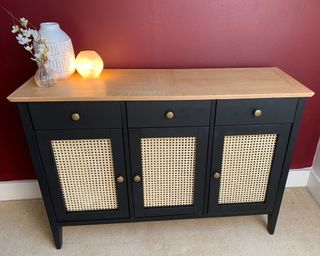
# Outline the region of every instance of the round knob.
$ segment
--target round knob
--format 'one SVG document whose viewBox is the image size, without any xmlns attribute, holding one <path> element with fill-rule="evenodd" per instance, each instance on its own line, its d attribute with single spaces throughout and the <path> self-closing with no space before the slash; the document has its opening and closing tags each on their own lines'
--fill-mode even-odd
<svg viewBox="0 0 320 256">
<path fill-rule="evenodd" d="M 214 172 L 213 175 L 214 180 L 215 179 L 219 179 L 221 176 L 222 175 L 218 172 Z"/>
<path fill-rule="evenodd" d="M 120 177 L 117 177 L 116 181 L 119 183 L 123 183 L 124 181 L 124 177 L 122 176 L 118 176 Z"/>
<path fill-rule="evenodd" d="M 137 175 L 133 177 L 133 181 L 136 182 L 136 183 L 141 181 L 141 177 L 138 175 Z"/>
<path fill-rule="evenodd" d="M 73 113 L 71 117 L 73 121 L 77 121 L 80 120 L 80 114 L 78 113 Z"/>
<path fill-rule="evenodd" d="M 174 117 L 174 113 L 172 111 L 168 111 L 166 114 L 166 118 L 169 119 L 173 119 Z"/>
<path fill-rule="evenodd" d="M 254 112 L 254 116 L 257 117 L 263 116 L 262 115 L 262 110 L 258 109 L 257 108 Z"/>
</svg>

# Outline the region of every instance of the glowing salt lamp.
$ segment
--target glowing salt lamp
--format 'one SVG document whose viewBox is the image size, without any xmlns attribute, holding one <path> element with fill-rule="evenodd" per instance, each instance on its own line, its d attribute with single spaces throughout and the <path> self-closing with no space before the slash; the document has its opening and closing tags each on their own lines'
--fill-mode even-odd
<svg viewBox="0 0 320 256">
<path fill-rule="evenodd" d="M 76 69 L 79 74 L 84 78 L 94 78 L 98 77 L 101 73 L 104 67 L 103 59 L 99 56 L 97 52 L 89 50 L 85 50 L 87 51 L 81 51 L 77 56 L 75 62 Z"/>
</svg>

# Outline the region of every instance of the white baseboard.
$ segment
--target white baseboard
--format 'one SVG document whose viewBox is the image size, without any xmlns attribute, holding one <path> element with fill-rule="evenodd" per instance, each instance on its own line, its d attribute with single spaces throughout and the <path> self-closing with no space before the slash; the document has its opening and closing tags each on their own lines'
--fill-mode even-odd
<svg viewBox="0 0 320 256">
<path fill-rule="evenodd" d="M 286 187 L 306 187 L 308 182 L 309 176 L 312 169 L 311 166 L 310 168 L 294 169 L 290 169 L 286 184 Z"/>
<path fill-rule="evenodd" d="M 17 200 L 32 199 L 41 198 L 41 194 L 37 180 L 22 180 L 20 181 L 4 181 L 0 182 L 0 201 Z M 306 169 L 290 170 L 287 182 L 285 187 L 306 187 L 308 179 L 310 172 L 310 168 L 304 168 Z M 320 187 L 320 182 L 319 185 Z"/>
<path fill-rule="evenodd" d="M 0 184 L 0 201 L 16 200 L 29 199 L 41 198 L 40 187 L 39 189 L 38 181 L 36 180 L 22 180 L 20 181 L 1 181 Z"/>
<path fill-rule="evenodd" d="M 313 197 L 318 203 L 320 206 L 320 178 L 315 171 L 316 170 L 312 170 L 310 174 L 310 177 L 307 186 L 309 191 L 312 195 Z"/>
</svg>

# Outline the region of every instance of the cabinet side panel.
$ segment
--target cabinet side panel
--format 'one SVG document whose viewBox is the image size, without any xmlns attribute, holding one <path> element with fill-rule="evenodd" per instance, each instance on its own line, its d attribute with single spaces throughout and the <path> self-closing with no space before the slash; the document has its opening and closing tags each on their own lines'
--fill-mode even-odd
<svg viewBox="0 0 320 256">
<path fill-rule="evenodd" d="M 28 107 L 28 103 L 17 103 L 18 107 L 23 126 L 32 160 L 35 169 L 39 184 L 44 203 L 49 221 L 53 236 L 55 244 L 57 249 L 61 248 L 62 244 L 62 228 L 57 222 L 53 205 L 51 200 L 51 196 L 49 190 L 46 177 L 44 172 L 42 163 L 38 147 L 36 138 L 32 124 Z"/>
<path fill-rule="evenodd" d="M 296 140 L 296 136 L 297 136 L 301 121 L 304 108 L 305 100 L 307 99 L 303 98 L 300 98 L 297 105 L 294 122 L 291 130 L 289 142 L 288 144 L 286 153 L 279 184 L 277 191 L 276 197 L 272 213 L 268 215 L 268 230 L 270 234 L 273 234 L 274 232 L 281 204 L 287 178 L 288 176 L 289 168 Z"/>
</svg>

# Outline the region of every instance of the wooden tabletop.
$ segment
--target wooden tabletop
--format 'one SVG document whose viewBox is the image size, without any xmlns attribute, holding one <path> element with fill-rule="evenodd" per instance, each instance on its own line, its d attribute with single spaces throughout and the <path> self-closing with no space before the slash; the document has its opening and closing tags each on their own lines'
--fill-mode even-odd
<svg viewBox="0 0 320 256">
<path fill-rule="evenodd" d="M 315 93 L 313 92 L 278 68 L 223 68 L 219 69 L 105 69 L 98 79 L 82 79 L 79 74 L 75 74 L 66 79 L 57 80 L 55 86 L 50 88 L 40 88 L 35 85 L 33 78 L 31 78 L 9 96 L 8 100 L 15 102 L 83 101 L 134 101 L 139 100 L 143 101 L 164 100 L 193 100 L 216 99 L 246 99 L 255 98 L 310 97 Z"/>
</svg>

